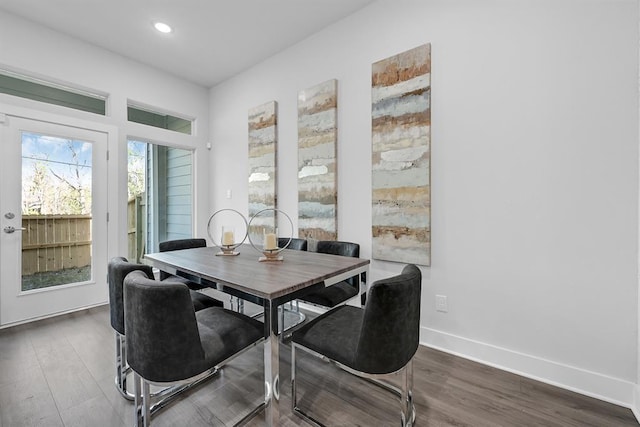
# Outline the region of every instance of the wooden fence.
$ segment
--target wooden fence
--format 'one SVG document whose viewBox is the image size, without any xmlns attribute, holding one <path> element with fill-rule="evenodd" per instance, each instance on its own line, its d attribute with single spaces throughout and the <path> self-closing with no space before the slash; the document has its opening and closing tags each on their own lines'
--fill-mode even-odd
<svg viewBox="0 0 640 427">
<path fill-rule="evenodd" d="M 144 193 L 143 194 L 129 199 L 128 202 L 127 212 L 128 226 L 128 260 L 132 262 L 137 262 L 139 263 L 145 251 L 145 239 L 146 225 L 145 221 L 146 217 L 146 207 Z"/>
<path fill-rule="evenodd" d="M 69 268 L 85 267 L 91 264 L 91 215 L 22 215 L 22 227 L 26 228 L 22 233 L 22 275 L 25 276 L 40 272 L 46 272 L 57 271 Z"/>
</svg>

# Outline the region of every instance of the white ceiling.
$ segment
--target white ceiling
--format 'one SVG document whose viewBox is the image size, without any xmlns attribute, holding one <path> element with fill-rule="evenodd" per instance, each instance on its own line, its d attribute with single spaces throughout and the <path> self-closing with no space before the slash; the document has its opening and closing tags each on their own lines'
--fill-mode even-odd
<svg viewBox="0 0 640 427">
<path fill-rule="evenodd" d="M 254 65 L 373 2 L 375 0 L 0 0 L 0 9 L 146 64 L 184 78 L 206 87 L 212 86 Z M 152 26 L 153 21 L 162 21 L 174 27 L 174 32 L 167 35 L 157 32 Z"/>
</svg>

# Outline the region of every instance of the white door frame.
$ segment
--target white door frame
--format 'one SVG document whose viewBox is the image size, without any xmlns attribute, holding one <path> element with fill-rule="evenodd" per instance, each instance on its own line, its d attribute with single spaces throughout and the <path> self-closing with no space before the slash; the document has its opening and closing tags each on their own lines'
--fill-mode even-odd
<svg viewBox="0 0 640 427">
<path fill-rule="evenodd" d="M 24 119 L 87 130 L 100 133 L 106 136 L 107 148 L 107 157 L 109 152 L 115 152 L 114 147 L 117 147 L 118 135 L 117 127 L 71 117 L 8 105 L 0 103 L 0 126 L 5 127 L 9 126 L 12 119 Z M 93 263 L 94 267 L 93 278 L 95 282 L 96 297 L 86 305 L 79 307 L 71 307 L 67 309 L 34 316 L 28 315 L 21 319 L 7 321 L 6 317 L 0 311 L 0 319 L 4 319 L 1 328 L 77 310 L 108 303 L 108 287 L 106 277 L 106 261 L 113 256 L 118 247 L 118 215 L 110 215 L 105 237 L 106 241 L 105 257 Z M 118 191 L 118 166 L 116 161 L 108 161 L 105 166 L 107 175 L 106 192 L 99 192 L 92 197 L 102 197 L 101 203 L 107 212 L 112 211 L 112 204 L 117 201 Z M 0 244 L 0 257 L 8 256 L 1 251 L 11 249 L 11 245 Z M 7 134 L 6 129 L 0 129 L 1 134 Z M 6 221 L 2 215 L 0 221 Z M 0 300 L 0 310 L 3 304 Z M 100 220 L 98 217 L 93 220 Z"/>
</svg>

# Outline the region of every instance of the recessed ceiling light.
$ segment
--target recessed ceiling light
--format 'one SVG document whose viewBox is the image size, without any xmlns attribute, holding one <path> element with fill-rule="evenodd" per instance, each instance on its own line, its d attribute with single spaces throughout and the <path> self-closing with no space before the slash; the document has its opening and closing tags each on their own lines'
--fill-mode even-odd
<svg viewBox="0 0 640 427">
<path fill-rule="evenodd" d="M 156 30 L 163 33 L 170 33 L 173 31 L 171 27 L 168 25 L 162 22 L 155 22 L 153 25 Z"/>
</svg>

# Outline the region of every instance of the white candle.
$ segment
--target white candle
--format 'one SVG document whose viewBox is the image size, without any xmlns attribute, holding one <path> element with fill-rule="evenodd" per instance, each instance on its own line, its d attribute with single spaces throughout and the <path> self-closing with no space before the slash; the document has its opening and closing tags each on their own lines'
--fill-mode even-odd
<svg viewBox="0 0 640 427">
<path fill-rule="evenodd" d="M 223 234 L 222 241 L 222 245 L 227 246 L 233 245 L 234 243 L 234 232 L 232 231 L 224 231 Z"/>
<path fill-rule="evenodd" d="M 277 241 L 276 234 L 274 233 L 267 233 L 266 235 L 265 233 L 264 248 L 266 250 L 273 250 L 277 249 Z"/>
</svg>

